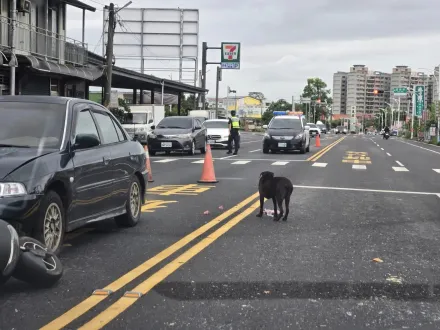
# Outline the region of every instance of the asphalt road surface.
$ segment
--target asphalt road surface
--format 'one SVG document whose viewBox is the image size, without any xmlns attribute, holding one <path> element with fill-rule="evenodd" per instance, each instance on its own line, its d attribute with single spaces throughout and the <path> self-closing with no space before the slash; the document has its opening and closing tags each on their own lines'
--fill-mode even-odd
<svg viewBox="0 0 440 330">
<path fill-rule="evenodd" d="M 136 228 L 117 229 L 111 221 L 69 234 L 61 256 L 66 272 L 58 285 L 52 289 L 37 290 L 13 279 L 0 290 L 0 330 L 59 329 L 386 329 L 440 329 L 440 148 L 396 138 L 382 140 L 380 136 L 323 135 L 321 148 L 312 147 L 309 154 L 262 154 L 261 134 L 242 134 L 242 144 L 237 156 L 226 155 L 226 150 L 212 150 L 217 184 L 196 184 L 202 173 L 203 155 L 160 155 L 150 158 L 154 182 L 149 185 L 148 203 L 144 206 L 142 220 Z M 270 216 L 256 217 L 258 206 L 257 185 L 260 172 L 266 170 L 290 178 L 295 186 L 288 222 L 274 222 Z M 266 201 L 265 208 L 273 209 L 272 201 Z"/>
</svg>

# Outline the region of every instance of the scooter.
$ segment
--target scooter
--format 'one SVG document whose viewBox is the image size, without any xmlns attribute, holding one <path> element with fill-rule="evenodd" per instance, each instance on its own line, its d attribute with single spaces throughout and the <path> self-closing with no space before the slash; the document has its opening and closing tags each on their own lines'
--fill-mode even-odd
<svg viewBox="0 0 440 330">
<path fill-rule="evenodd" d="M 384 132 L 384 139 L 387 139 L 388 140 L 390 136 L 390 134 L 386 132 L 385 134 Z"/>
</svg>

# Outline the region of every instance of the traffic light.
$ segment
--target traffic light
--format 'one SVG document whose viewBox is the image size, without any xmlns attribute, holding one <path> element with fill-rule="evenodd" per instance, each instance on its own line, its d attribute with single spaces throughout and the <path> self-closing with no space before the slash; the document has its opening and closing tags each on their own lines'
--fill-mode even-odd
<svg viewBox="0 0 440 330">
<path fill-rule="evenodd" d="M 383 95 L 384 93 L 384 91 L 379 89 L 374 89 L 373 92 L 374 95 Z"/>
</svg>

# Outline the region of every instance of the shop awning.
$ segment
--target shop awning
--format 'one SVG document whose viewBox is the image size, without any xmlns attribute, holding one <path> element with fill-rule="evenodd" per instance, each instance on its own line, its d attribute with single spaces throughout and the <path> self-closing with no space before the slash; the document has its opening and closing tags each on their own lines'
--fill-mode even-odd
<svg viewBox="0 0 440 330">
<path fill-rule="evenodd" d="M 46 60 L 41 59 L 31 55 L 17 55 L 18 59 L 20 57 L 24 58 L 28 60 L 32 69 L 44 73 L 49 73 L 62 75 L 70 77 L 75 77 L 83 79 L 90 81 L 93 81 L 101 77 L 103 73 L 103 69 L 101 69 L 95 66 L 89 65 L 85 67 L 76 67 L 72 65 L 65 64 L 61 64 Z"/>
</svg>

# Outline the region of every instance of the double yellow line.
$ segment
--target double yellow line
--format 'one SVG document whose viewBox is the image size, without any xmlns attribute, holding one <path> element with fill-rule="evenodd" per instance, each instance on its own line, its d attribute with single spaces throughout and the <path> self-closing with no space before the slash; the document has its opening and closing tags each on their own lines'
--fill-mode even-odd
<svg viewBox="0 0 440 330">
<path fill-rule="evenodd" d="M 121 289 L 140 276 L 187 245 L 206 232 L 239 211 L 241 211 L 226 223 L 180 255 L 131 290 L 125 292 L 125 294 L 110 306 L 78 329 L 82 330 L 101 329 L 132 305 L 140 298 L 147 293 L 159 283 L 207 247 L 241 221 L 256 210 L 259 206 L 259 200 L 255 201 L 260 194 L 255 193 L 238 204 L 191 233 L 153 257 L 116 280 L 101 290 L 97 290 L 89 297 L 68 311 L 40 329 L 41 330 L 58 330 L 65 327 L 83 315 L 97 305 L 106 299 L 112 294 Z M 244 211 L 240 210 L 247 207 Z"/>
<path fill-rule="evenodd" d="M 307 161 L 310 161 L 315 162 L 332 148 L 342 141 L 346 137 L 342 137 L 340 138 L 331 144 L 325 147 L 319 151 L 315 154 L 308 158 Z"/>
</svg>

